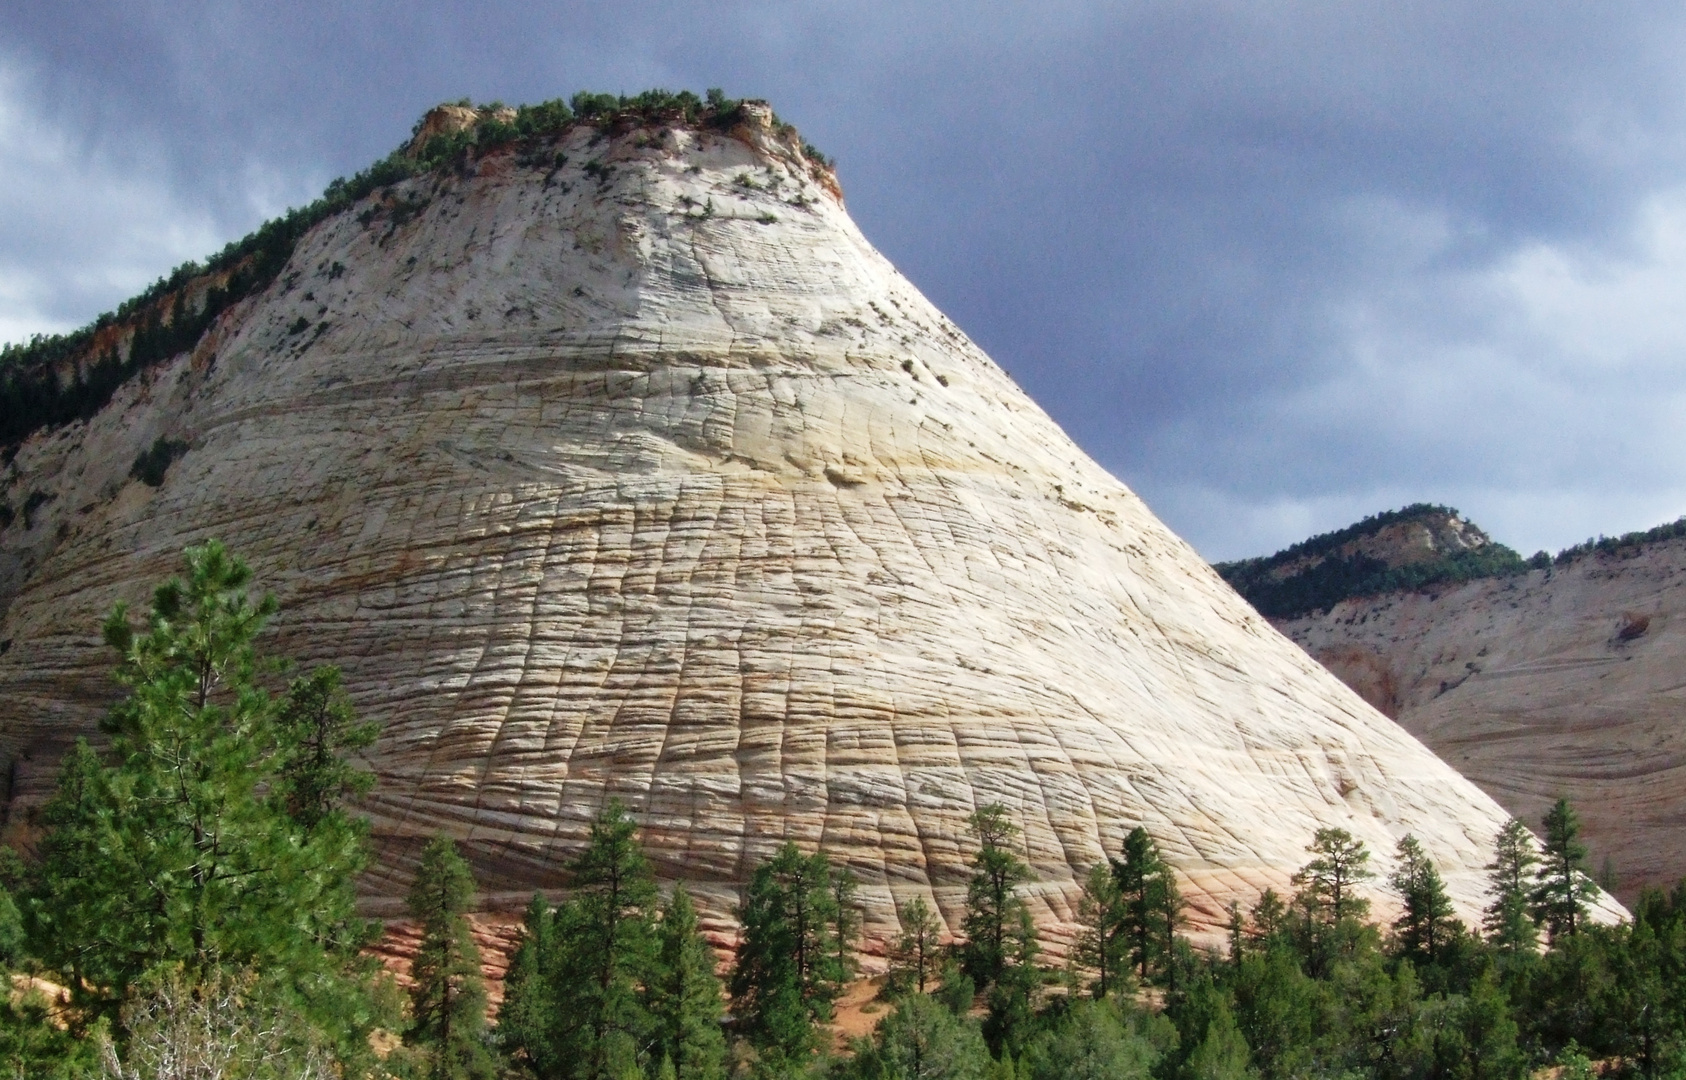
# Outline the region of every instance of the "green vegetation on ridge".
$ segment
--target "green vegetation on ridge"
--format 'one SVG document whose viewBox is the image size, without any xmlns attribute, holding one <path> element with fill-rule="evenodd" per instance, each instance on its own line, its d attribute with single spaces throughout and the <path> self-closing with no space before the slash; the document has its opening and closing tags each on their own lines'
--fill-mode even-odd
<svg viewBox="0 0 1686 1080">
<path fill-rule="evenodd" d="M 1686 516 L 1673 522 L 1653 527 L 1649 529 L 1629 532 L 1616 537 L 1599 536 L 1564 549 L 1553 560 L 1554 565 L 1564 565 L 1583 557 L 1594 554 L 1624 556 L 1647 544 L 1686 537 Z"/>
<path fill-rule="evenodd" d="M 1344 556 L 1337 553 L 1342 547 L 1374 535 L 1388 527 L 1434 515 L 1456 516 L 1452 508 L 1428 504 L 1417 504 L 1367 517 L 1358 523 L 1302 541 L 1273 555 L 1217 564 L 1213 567 L 1262 614 L 1275 618 L 1290 618 L 1327 609 L 1348 598 L 1526 572 L 1532 566 L 1509 547 L 1495 543 L 1445 554 L 1438 558 L 1399 565 L 1360 552 Z M 1286 574 L 1283 568 L 1302 561 L 1310 564 Z"/>
<path fill-rule="evenodd" d="M 105 406 L 117 389 L 137 373 L 189 350 L 226 309 L 268 287 L 285 267 L 300 239 L 316 224 L 392 184 L 446 167 L 468 168 L 478 155 L 499 147 L 558 136 L 579 123 L 610 130 L 669 124 L 727 130 L 741 119 L 743 102 L 711 89 L 703 99 L 688 91 L 675 93 L 657 89 L 630 96 L 589 93 L 515 108 L 513 119 L 500 119 L 502 104 L 475 106 L 479 122 L 461 132 L 431 137 L 413 158 L 401 147 L 353 177 L 333 180 L 318 200 L 269 221 L 201 263 L 186 262 L 135 297 L 77 330 L 0 347 L 0 446 L 13 447 L 37 431 L 92 417 Z M 822 167 L 832 164 L 820 151 L 804 143 L 804 154 Z M 60 372 L 73 370 L 67 382 Z"/>
<path fill-rule="evenodd" d="M 1374 536 L 1390 526 L 1431 517 L 1459 517 L 1457 510 L 1440 505 L 1421 503 L 1369 516 L 1352 525 L 1309 538 L 1271 555 L 1214 564 L 1214 569 L 1262 614 L 1272 618 L 1290 619 L 1326 610 L 1346 599 L 1510 575 L 1565 566 L 1591 555 L 1626 557 L 1647 544 L 1686 537 L 1686 519 L 1615 537 L 1596 537 L 1562 550 L 1554 557 L 1541 550 L 1526 560 L 1504 544 L 1489 543 L 1477 549 L 1452 552 L 1433 559 L 1397 565 L 1361 552 L 1345 556 L 1338 554 L 1340 548 Z M 1298 569 L 1286 569 L 1298 563 L 1307 563 Z"/>
</svg>

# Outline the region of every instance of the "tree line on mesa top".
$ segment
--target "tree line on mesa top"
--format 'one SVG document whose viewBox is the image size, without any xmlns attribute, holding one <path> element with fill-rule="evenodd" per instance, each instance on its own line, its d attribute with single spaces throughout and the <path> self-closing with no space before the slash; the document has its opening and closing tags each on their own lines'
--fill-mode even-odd
<svg viewBox="0 0 1686 1080">
<path fill-rule="evenodd" d="M 1314 536 L 1271 555 L 1214 564 L 1214 570 L 1266 617 L 1290 619 L 1327 610 L 1346 599 L 1524 573 L 1563 567 L 1589 556 L 1626 557 L 1636 554 L 1647 544 L 1686 537 L 1686 517 L 1653 528 L 1612 537 L 1599 536 L 1561 550 L 1554 556 L 1541 550 L 1526 560 L 1506 545 L 1493 543 L 1401 565 L 1358 552 L 1342 556 L 1337 550 L 1345 544 L 1372 535 L 1386 526 L 1426 516 L 1460 516 L 1455 508 L 1419 503 L 1369 516 L 1345 528 Z M 1290 574 L 1282 574 L 1282 567 L 1310 559 L 1310 563 Z"/>
<path fill-rule="evenodd" d="M 579 124 L 612 131 L 679 126 L 728 130 L 741 120 L 743 102 L 713 88 L 704 95 L 655 89 L 629 96 L 585 92 L 515 109 L 509 120 L 501 103 L 475 106 L 478 122 L 460 133 L 434 135 L 413 157 L 404 146 L 352 177 L 333 180 L 318 200 L 268 221 L 206 260 L 186 262 L 133 298 L 78 330 L 0 346 L 0 445 L 14 454 L 19 443 L 38 431 L 92 418 L 133 375 L 192 349 L 226 309 L 270 286 L 287 266 L 300 239 L 316 224 L 408 178 L 446 169 L 469 172 L 480 155 L 510 145 L 525 146 L 524 164 L 544 164 L 555 160 L 537 153 L 541 143 L 551 142 Z M 833 162 L 810 143 L 801 144 L 804 157 L 824 168 Z M 316 269 L 334 277 L 337 264 Z M 787 131 L 791 126 L 775 117 L 775 127 Z M 103 337 L 110 339 L 102 349 L 94 348 Z"/>
<path fill-rule="evenodd" d="M 840 1044 L 827 1023 L 857 975 L 858 884 L 848 869 L 790 843 L 755 868 L 741 895 L 737 953 L 723 982 L 687 891 L 659 892 L 628 810 L 611 801 L 595 820 L 560 903 L 533 898 L 492 1025 L 468 913 L 475 891 L 470 869 L 449 838 L 433 837 L 420 853 L 407 905 L 421 936 L 403 988 L 367 953 L 380 928 L 356 915 L 354 879 L 368 864 L 367 825 L 352 809 L 373 781 L 354 761 L 376 732 L 356 718 L 333 667 L 293 674 L 259 651 L 259 633 L 277 609 L 239 560 L 214 542 L 186 551 L 183 576 L 161 585 L 141 622 L 119 604 L 103 627 L 125 695 L 103 721 L 104 749 L 80 741 L 63 762 L 56 791 L 31 823 L 38 838 L 29 856 L 0 859 L 0 954 L 14 991 L 0 1006 L 0 1077 L 170 1079 L 194 1077 L 677 1080 L 730 1077 L 1222 1080 L 1365 1077 L 1381 1080 L 1514 1080 L 1548 1064 L 1569 1080 L 1601 1076 L 1670 1077 L 1686 1073 L 1686 887 L 1642 893 L 1632 921 L 1608 927 L 1587 917 L 1595 894 L 1573 809 L 1561 801 L 1545 816 L 1543 842 L 1514 820 L 1496 837 L 1481 926 L 1458 921 L 1436 868 L 1413 836 L 1400 839 L 1385 880 L 1402 913 L 1385 927 L 1368 918 L 1374 855 L 1343 829 L 1317 830 L 1288 897 L 1268 890 L 1246 910 L 1231 905 L 1227 950 L 1197 950 L 1184 935 L 1176 876 L 1142 827 L 1083 881 L 1077 938 L 1065 964 L 1047 963 L 1023 892 L 1033 878 L 1008 809 L 988 804 L 970 816 L 972 855 L 957 937 L 920 898 L 902 905 L 872 1034 Z"/>
</svg>

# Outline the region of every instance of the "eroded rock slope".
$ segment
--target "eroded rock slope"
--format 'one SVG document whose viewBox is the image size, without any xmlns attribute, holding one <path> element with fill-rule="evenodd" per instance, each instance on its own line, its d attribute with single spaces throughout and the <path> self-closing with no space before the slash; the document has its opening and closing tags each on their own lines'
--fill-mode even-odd
<svg viewBox="0 0 1686 1080">
<path fill-rule="evenodd" d="M 1407 831 L 1424 840 L 1466 916 L 1482 902 L 1480 866 L 1505 815 L 1498 805 L 1278 634 L 869 246 L 800 144 L 755 113 L 737 132 L 574 130 L 555 145 L 509 147 L 462 169 L 409 180 L 314 228 L 277 284 L 227 313 L 193 352 L 130 383 L 94 420 L 31 439 L 12 463 L 7 499 L 43 493 L 0 540 L 15 582 L 0 630 L 0 737 L 12 763 L 13 820 L 41 799 L 66 739 L 90 730 L 112 691 L 96 629 L 103 612 L 173 571 L 183 545 L 216 536 L 247 557 L 284 603 L 274 647 L 307 660 L 339 662 L 361 710 L 383 726 L 371 759 L 381 782 L 368 803 L 381 860 L 366 885 L 372 911 L 395 911 L 414 851 L 436 829 L 461 838 L 494 906 L 563 885 L 560 869 L 606 798 L 621 797 L 641 819 L 660 876 L 689 883 L 722 930 L 749 867 L 787 839 L 823 848 L 861 874 L 870 937 L 894 931 L 894 902 L 925 895 L 957 927 L 969 848 L 963 820 L 980 803 L 1004 801 L 1024 828 L 1038 915 L 1056 936 L 1070 928 L 1078 877 L 1144 823 L 1179 867 L 1197 924 L 1214 926 L 1226 901 L 1287 884 L 1317 826 L 1345 826 L 1384 853 Z M 135 456 L 161 436 L 189 446 L 156 490 L 128 477 Z"/>
</svg>

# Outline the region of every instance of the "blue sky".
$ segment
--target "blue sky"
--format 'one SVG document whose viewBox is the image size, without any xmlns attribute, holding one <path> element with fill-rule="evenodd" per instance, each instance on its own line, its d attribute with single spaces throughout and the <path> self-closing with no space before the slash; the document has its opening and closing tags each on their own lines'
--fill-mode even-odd
<svg viewBox="0 0 1686 1080">
<path fill-rule="evenodd" d="M 1670 520 L 1686 512 L 1686 17 L 1679 4 L 1427 3 L 801 3 L 169 3 L 51 2 L 0 6 L 0 341 L 81 324 L 186 259 L 202 256 L 396 146 L 430 104 L 463 96 L 512 102 L 660 86 L 764 97 L 838 162 L 850 209 L 868 236 L 1102 462 L 1211 559 L 1261 553 L 1375 511 L 1419 500 L 1451 503 L 1524 553 Z"/>
</svg>

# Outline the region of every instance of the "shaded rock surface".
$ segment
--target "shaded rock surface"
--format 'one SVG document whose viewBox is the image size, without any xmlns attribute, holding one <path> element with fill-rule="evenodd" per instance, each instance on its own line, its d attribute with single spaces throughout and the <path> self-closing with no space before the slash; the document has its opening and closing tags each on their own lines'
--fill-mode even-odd
<svg viewBox="0 0 1686 1080">
<path fill-rule="evenodd" d="M 1283 630 L 1378 707 L 1387 712 L 1537 831 L 1545 810 L 1560 796 L 1570 798 L 1581 816 L 1595 869 L 1608 857 L 1618 875 L 1618 895 L 1631 900 L 1642 885 L 1671 886 L 1686 875 L 1686 718 L 1681 707 L 1686 700 L 1686 540 L 1674 539 L 1579 556 L 1567 565 L 1436 589 L 1345 601 L 1324 614 L 1280 623 Z"/>
<path fill-rule="evenodd" d="M 363 885 L 371 912 L 396 915 L 420 843 L 439 829 L 459 837 L 493 908 L 517 909 L 534 889 L 557 890 L 592 817 L 613 796 L 634 810 L 661 878 L 689 883 L 717 940 L 729 940 L 739 882 L 784 840 L 824 849 L 860 874 L 870 940 L 895 932 L 894 904 L 922 895 L 957 929 L 974 807 L 1004 801 L 1024 830 L 1034 911 L 1057 941 L 1071 930 L 1079 877 L 1144 823 L 1179 869 L 1197 928 L 1218 926 L 1225 902 L 1286 884 L 1317 826 L 1344 826 L 1384 853 L 1407 831 L 1423 839 L 1467 918 L 1481 905 L 1481 866 L 1505 815 L 1498 805 L 1279 635 L 882 258 L 849 221 L 830 174 L 802 157 L 795 135 L 759 122 L 729 134 L 683 130 L 569 133 L 556 145 L 508 147 L 465 168 L 406 181 L 313 229 L 278 283 L 226 313 L 195 350 L 127 385 L 94 420 L 30 439 L 10 465 L 5 498 L 43 492 L 32 517 L 0 532 L 0 728 L 14 829 L 50 789 L 57 754 L 91 729 L 114 691 L 96 629 L 103 613 L 174 571 L 184 544 L 221 537 L 281 596 L 273 648 L 308 662 L 338 662 L 358 705 L 384 732 L 368 759 L 381 781 L 367 804 L 380 860 Z M 161 437 L 188 444 L 155 489 L 128 476 L 134 458 Z"/>
</svg>

